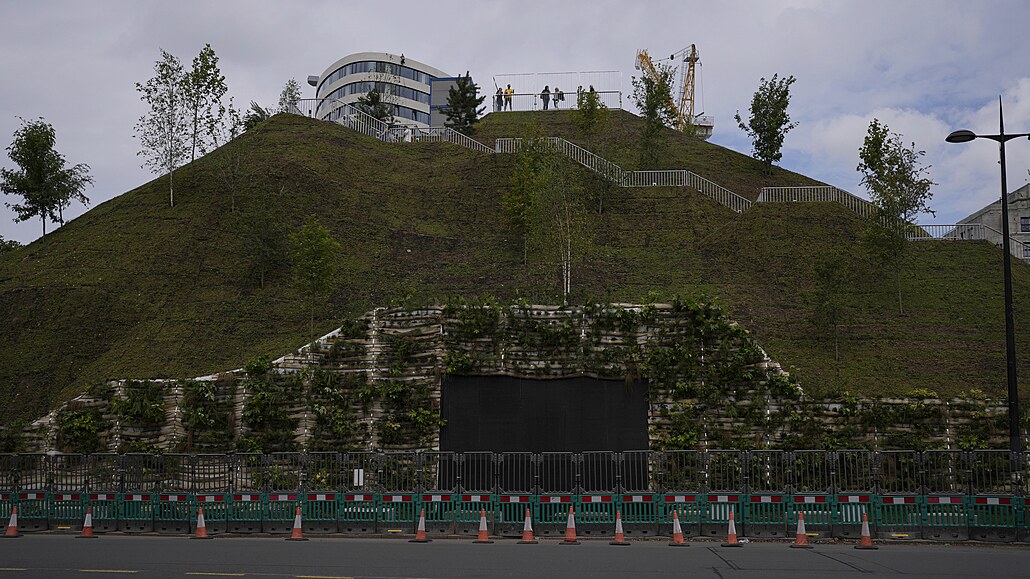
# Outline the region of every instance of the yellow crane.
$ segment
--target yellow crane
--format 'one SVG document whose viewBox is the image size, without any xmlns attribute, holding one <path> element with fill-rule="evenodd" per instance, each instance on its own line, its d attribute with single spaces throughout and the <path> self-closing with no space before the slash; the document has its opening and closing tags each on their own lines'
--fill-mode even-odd
<svg viewBox="0 0 1030 579">
<path fill-rule="evenodd" d="M 706 139 L 711 136 L 714 125 L 714 119 L 709 116 L 695 116 L 695 88 L 696 70 L 699 66 L 700 62 L 696 46 L 692 44 L 668 57 L 670 61 L 680 63 L 673 73 L 679 72 L 678 91 L 678 102 L 673 100 L 670 93 L 670 104 L 676 115 L 674 128 L 684 132 L 693 130 L 697 136 Z M 637 51 L 635 63 L 635 68 L 641 70 L 643 74 L 653 79 L 658 79 L 658 73 L 653 60 L 645 48 Z"/>
</svg>

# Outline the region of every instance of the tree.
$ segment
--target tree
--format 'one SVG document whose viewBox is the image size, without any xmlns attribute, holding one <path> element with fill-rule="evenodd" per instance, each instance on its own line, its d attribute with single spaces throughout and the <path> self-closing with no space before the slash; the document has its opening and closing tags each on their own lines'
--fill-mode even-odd
<svg viewBox="0 0 1030 579">
<path fill-rule="evenodd" d="M 67 168 L 65 157 L 55 150 L 56 134 L 52 125 L 41 118 L 35 121 L 28 122 L 21 118 L 22 126 L 15 131 L 12 144 L 6 149 L 11 160 L 18 166 L 19 170 L 0 169 L 0 189 L 4 194 L 21 196 L 24 202 L 18 204 L 6 204 L 17 213 L 16 223 L 36 217 L 41 219 L 43 233 L 45 237 L 47 219 L 63 224 L 63 209 L 69 206 L 74 199 L 88 205 L 89 200 L 83 193 L 86 185 L 94 182 L 89 173 L 89 166 L 81 163 Z"/>
<path fill-rule="evenodd" d="M 289 113 L 299 112 L 298 105 L 301 98 L 301 89 L 299 84 L 295 79 L 291 78 L 284 86 L 281 92 L 278 106 L 280 112 L 291 112 Z"/>
<path fill-rule="evenodd" d="M 393 123 L 393 116 L 394 106 L 384 100 L 383 94 L 374 89 L 359 98 L 354 106 L 359 111 L 389 125 Z"/>
<path fill-rule="evenodd" d="M 247 131 L 252 129 L 262 122 L 266 120 L 271 116 L 269 111 L 261 106 L 255 101 L 250 101 L 250 107 L 243 119 L 243 130 Z"/>
<path fill-rule="evenodd" d="M 224 117 L 221 122 L 211 127 L 211 132 L 209 136 L 215 148 L 219 150 L 215 160 L 218 167 L 219 177 L 230 196 L 231 206 L 230 211 L 235 212 L 235 198 L 243 170 L 246 149 L 241 143 L 232 143 L 244 130 L 244 121 L 239 110 L 234 107 L 232 98 L 230 98 L 229 106 L 224 109 Z M 231 147 L 222 147 L 231 143 Z"/>
<path fill-rule="evenodd" d="M 740 127 L 753 141 L 753 157 L 766 163 L 767 170 L 771 171 L 771 166 L 782 158 L 781 150 L 785 136 L 789 131 L 796 127 L 798 123 L 791 123 L 787 109 L 790 98 L 790 86 L 797 80 L 792 76 L 781 79 L 775 73 L 771 79 L 761 78 L 758 90 L 754 93 L 750 109 L 750 117 L 747 125 L 743 121 L 738 110 L 734 117 Z"/>
<path fill-rule="evenodd" d="M 341 251 L 341 245 L 331 237 L 329 231 L 312 215 L 301 228 L 290 235 L 293 261 L 293 274 L 294 286 L 306 295 L 310 306 L 310 333 L 314 338 L 314 313 L 317 302 L 331 291 L 336 271 L 336 255 Z"/>
<path fill-rule="evenodd" d="M 141 93 L 141 98 L 151 109 L 141 117 L 135 128 L 136 134 L 140 140 L 142 148 L 138 155 L 144 157 L 144 167 L 159 175 L 167 172 L 169 180 L 170 206 L 174 206 L 174 171 L 185 161 L 189 146 L 187 136 L 189 132 L 189 122 L 184 106 L 184 71 L 179 59 L 161 49 L 161 58 L 154 64 L 155 76 L 144 84 L 136 83 L 136 90 Z"/>
<path fill-rule="evenodd" d="M 856 169 L 863 174 L 861 182 L 866 188 L 873 203 L 877 208 L 876 221 L 867 233 L 867 241 L 884 262 L 894 266 L 898 293 L 899 312 L 904 314 L 902 298 L 901 273 L 907 242 L 905 234 L 915 216 L 920 213 L 934 213 L 927 204 L 932 197 L 931 187 L 936 184 L 928 177 L 930 166 L 920 167 L 920 157 L 926 155 L 924 151 L 915 150 L 915 143 L 905 147 L 900 134 L 891 132 L 887 126 L 874 119 L 870 124 L 862 146 L 859 152 L 860 162 Z"/>
<path fill-rule="evenodd" d="M 6 240 L 0 235 L 0 255 L 14 250 L 22 246 L 20 243 L 14 240 Z"/>
<path fill-rule="evenodd" d="M 222 122 L 226 110 L 221 101 L 227 91 L 227 87 L 218 67 L 218 58 L 210 44 L 206 44 L 197 57 L 193 60 L 192 69 L 183 76 L 182 96 L 185 113 L 189 121 L 189 139 L 191 151 L 190 159 L 195 161 L 198 150 L 203 156 L 207 151 L 208 144 L 218 146 L 208 139 Z"/>
<path fill-rule="evenodd" d="M 672 125 L 676 117 L 675 105 L 672 99 L 672 88 L 674 81 L 673 69 L 667 65 L 658 64 L 655 68 L 657 76 L 647 75 L 632 78 L 633 93 L 632 97 L 643 118 L 644 122 L 639 143 L 640 169 L 652 169 L 657 168 L 665 143 L 665 136 L 663 129 Z"/>
<path fill-rule="evenodd" d="M 599 94 L 595 90 L 584 91 L 580 90 L 577 95 L 577 108 L 573 113 L 573 119 L 582 134 L 589 139 L 606 128 L 610 117 L 610 111 L 600 100 Z"/>
<path fill-rule="evenodd" d="M 812 311 L 809 320 L 816 328 L 832 336 L 834 347 L 835 361 L 839 372 L 839 329 L 841 325 L 847 323 L 850 319 L 846 309 L 845 294 L 850 278 L 850 272 L 844 259 L 840 253 L 834 253 L 815 265 L 815 286 L 811 294 Z"/>
<path fill-rule="evenodd" d="M 446 117 L 445 126 L 451 128 L 460 133 L 467 135 L 474 134 L 475 130 L 474 125 L 479 119 L 486 107 L 479 107 L 485 100 L 485 96 L 477 96 L 479 87 L 473 83 L 468 70 L 465 75 L 457 78 L 454 86 L 450 87 L 448 93 L 447 106 L 444 112 Z"/>
<path fill-rule="evenodd" d="M 241 203 L 240 211 L 234 211 L 230 218 L 235 240 L 239 243 L 247 270 L 247 275 L 256 278 L 259 288 L 264 289 L 266 281 L 272 273 L 287 265 L 285 258 L 289 253 L 289 237 L 286 225 L 286 213 L 283 207 L 284 188 L 277 193 L 271 192 L 256 192 L 254 196 Z"/>
</svg>

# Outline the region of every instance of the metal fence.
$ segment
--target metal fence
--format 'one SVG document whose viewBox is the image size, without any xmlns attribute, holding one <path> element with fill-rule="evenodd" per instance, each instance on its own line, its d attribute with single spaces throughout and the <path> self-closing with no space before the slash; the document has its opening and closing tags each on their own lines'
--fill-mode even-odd
<svg viewBox="0 0 1030 579">
<path fill-rule="evenodd" d="M 555 102 L 553 93 L 548 94 L 546 110 L 544 106 L 545 102 L 541 93 L 517 93 L 510 95 L 487 95 L 489 100 L 484 102 L 492 112 L 509 112 L 555 110 L 573 110 L 578 109 L 578 96 L 575 90 L 562 92 L 563 99 Z M 595 91 L 599 103 L 610 109 L 622 109 L 622 91 Z"/>
<path fill-rule="evenodd" d="M 806 186 L 802 187 L 763 187 L 760 191 L 756 203 L 763 203 L 825 202 L 836 202 L 864 217 L 873 217 L 876 213 L 876 206 L 868 201 L 836 187 L 828 186 Z"/>
</svg>

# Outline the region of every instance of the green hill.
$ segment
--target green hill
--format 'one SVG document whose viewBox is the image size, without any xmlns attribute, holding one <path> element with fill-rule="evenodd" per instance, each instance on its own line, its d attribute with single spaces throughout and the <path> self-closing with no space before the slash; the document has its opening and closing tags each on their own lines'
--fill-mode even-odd
<svg viewBox="0 0 1030 579">
<path fill-rule="evenodd" d="M 277 356 L 310 341 L 306 303 L 290 283 L 286 235 L 315 214 L 343 245 L 337 287 L 318 315 L 318 330 L 329 331 L 346 318 L 388 303 L 446 302 L 451 296 L 492 295 L 542 303 L 560 301 L 558 265 L 550 248 L 536 245 L 524 253 L 523 239 L 500 204 L 515 165 L 514 156 L 477 153 L 449 144 L 385 144 L 334 124 L 282 114 L 176 173 L 176 206 L 168 207 L 166 178 L 158 179 L 102 204 L 43 239 L 0 257 L 0 422 L 35 418 L 92 383 L 113 377 L 189 377 L 238 367 L 261 355 Z M 995 394 L 1005 391 L 1000 250 L 984 242 L 913 242 L 903 276 L 906 314 L 898 314 L 892 274 L 875 263 L 857 241 L 865 224 L 846 209 L 830 204 L 757 205 L 740 216 L 691 190 L 677 188 L 607 189 L 586 169 L 575 168 L 575 177 L 592 196 L 603 190 L 599 211 L 590 207 L 573 274 L 573 301 L 643 301 L 707 293 L 754 334 L 773 358 L 798 375 L 809 393 L 860 392 L 885 395 L 923 387 L 948 395 L 976 388 Z M 811 179 L 778 168 L 769 175 L 750 157 L 670 132 L 666 168 L 687 168 L 752 200 L 761 186 L 817 184 Z M 537 134 L 563 136 L 635 169 L 633 146 L 639 118 L 617 110 L 603 138 L 581 139 L 567 114 L 498 113 L 484 119 L 476 139 L 491 145 L 497 137 Z M 807 323 L 815 264 L 833 251 L 842 251 L 851 272 L 845 298 L 850 320 L 841 329 L 841 363 L 835 363 L 832 341 Z M 1030 310 L 1030 269 L 1020 262 L 1015 268 L 1016 318 Z M 237 151 L 244 162 L 236 191 L 222 178 L 219 158 Z M 257 260 L 255 254 L 277 249 L 276 259 Z M 1025 332 L 1019 338 L 1021 349 L 1030 344 Z M 1030 367 L 1024 359 L 1019 370 L 1025 377 Z"/>
</svg>

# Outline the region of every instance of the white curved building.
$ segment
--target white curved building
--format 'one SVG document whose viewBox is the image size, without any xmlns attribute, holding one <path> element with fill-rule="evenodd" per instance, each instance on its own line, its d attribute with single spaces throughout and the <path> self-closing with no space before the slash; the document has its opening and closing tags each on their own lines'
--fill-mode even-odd
<svg viewBox="0 0 1030 579">
<path fill-rule="evenodd" d="M 337 111 L 343 104 L 352 104 L 373 89 L 379 91 L 387 102 L 394 105 L 394 123 L 424 127 L 442 125 L 438 111 L 440 105 L 446 105 L 447 88 L 455 79 L 443 71 L 401 55 L 378 52 L 362 52 L 349 55 L 332 64 L 319 76 L 308 76 L 308 83 L 316 87 L 316 98 L 322 100 L 315 114 L 317 118 L 336 121 Z"/>
</svg>

